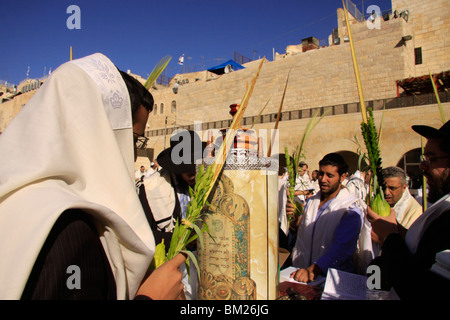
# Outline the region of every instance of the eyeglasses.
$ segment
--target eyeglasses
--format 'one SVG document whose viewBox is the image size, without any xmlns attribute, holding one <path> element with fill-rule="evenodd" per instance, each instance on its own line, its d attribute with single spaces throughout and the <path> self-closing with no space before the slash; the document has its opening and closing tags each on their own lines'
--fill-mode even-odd
<svg viewBox="0 0 450 320">
<path fill-rule="evenodd" d="M 435 162 L 439 159 L 444 158 L 449 158 L 449 156 L 438 156 L 422 155 L 421 158 L 421 162 L 424 162 L 428 164 L 431 164 Z"/>
<path fill-rule="evenodd" d="M 141 150 L 146 148 L 149 138 L 146 137 L 133 132 L 134 136 L 134 141 L 136 148 L 136 149 Z"/>
<path fill-rule="evenodd" d="M 401 186 L 401 185 L 399 186 L 386 186 L 386 190 L 391 190 L 389 191 L 394 192 L 403 186 Z"/>
</svg>

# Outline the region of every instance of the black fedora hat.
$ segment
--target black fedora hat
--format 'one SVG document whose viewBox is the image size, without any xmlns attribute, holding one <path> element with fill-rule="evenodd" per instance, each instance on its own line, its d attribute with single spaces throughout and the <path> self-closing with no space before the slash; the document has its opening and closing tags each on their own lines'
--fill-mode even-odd
<svg viewBox="0 0 450 320">
<path fill-rule="evenodd" d="M 181 130 L 171 137 L 170 142 L 170 147 L 162 151 L 157 157 L 157 161 L 160 166 L 176 174 L 187 173 L 195 173 L 196 165 L 197 161 L 203 158 L 203 153 L 207 144 L 206 142 L 202 142 L 199 136 L 196 132 L 189 130 Z"/>
<path fill-rule="evenodd" d="M 439 129 L 434 128 L 429 126 L 421 125 L 413 125 L 412 128 L 415 132 L 428 139 L 439 139 L 450 140 L 450 120 L 449 120 Z"/>
</svg>

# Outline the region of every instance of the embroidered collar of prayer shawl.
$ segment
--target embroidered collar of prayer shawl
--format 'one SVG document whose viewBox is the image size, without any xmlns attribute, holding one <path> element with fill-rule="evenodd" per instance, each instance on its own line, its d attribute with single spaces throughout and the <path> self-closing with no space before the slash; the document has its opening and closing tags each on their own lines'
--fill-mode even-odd
<svg viewBox="0 0 450 320">
<path fill-rule="evenodd" d="M 115 277 L 118 299 L 133 298 L 143 278 L 154 253 L 154 239 L 134 187 L 134 160 L 130 101 L 125 84 L 118 71 L 108 58 L 100 54 L 90 56 L 61 65 L 45 82 L 9 125 L 0 137 L 0 232 L 0 289 L 0 299 L 19 299 L 21 295 L 35 261 L 54 223 L 65 210 L 73 208 L 81 209 L 93 215 L 98 232 Z"/>
<path fill-rule="evenodd" d="M 435 220 L 440 217 L 443 212 L 450 209 L 450 194 L 447 194 L 434 204 L 430 207 L 416 219 L 409 229 L 406 234 L 405 241 L 411 253 L 415 253 L 418 245 L 425 231 L 431 223 Z"/>
<path fill-rule="evenodd" d="M 403 193 L 401 198 L 399 200 L 394 206 L 394 208 L 396 215 L 397 221 L 401 222 L 405 213 L 405 210 L 408 205 L 409 202 L 412 197 L 410 193 L 408 188 L 406 188 Z"/>
</svg>

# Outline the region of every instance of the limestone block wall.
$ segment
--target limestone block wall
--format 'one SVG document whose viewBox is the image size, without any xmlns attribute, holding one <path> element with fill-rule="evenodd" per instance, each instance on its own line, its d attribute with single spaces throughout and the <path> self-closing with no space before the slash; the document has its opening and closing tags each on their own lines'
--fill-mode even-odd
<svg viewBox="0 0 450 320">
<path fill-rule="evenodd" d="M 448 37 L 450 33 L 450 6 L 448 0 L 435 0 L 431 1 L 409 0 L 392 0 L 392 10 L 400 12 L 407 10 L 409 11 L 408 22 L 413 28 L 411 45 L 417 48 L 421 47 L 423 63 L 415 66 L 415 76 L 427 75 L 429 70 L 434 73 L 450 70 L 450 41 Z"/>
<path fill-rule="evenodd" d="M 326 47 L 297 54 L 273 61 L 265 61 L 245 114 L 246 116 L 257 115 L 267 103 L 263 114 L 276 113 L 280 105 L 288 74 L 290 74 L 282 111 L 298 110 L 349 103 L 354 103 L 359 101 L 349 42 L 338 45 Z M 170 87 L 152 91 L 158 111 L 149 116 L 149 131 L 158 130 L 158 134 L 152 134 L 156 156 L 163 148 L 163 132 L 168 128 L 192 125 L 196 122 L 206 122 L 231 119 L 228 105 L 240 102 L 260 62 L 254 61 L 244 65 L 246 69 L 233 72 L 208 81 L 198 81 L 180 86 L 176 95 Z M 396 80 L 414 76 L 411 67 L 413 56 L 413 47 L 397 44 L 410 26 L 402 18 L 383 22 L 380 29 L 369 29 L 365 22 L 352 25 L 356 52 L 366 101 L 397 96 Z M 172 112 L 171 106 L 175 101 L 176 111 Z M 160 109 L 161 103 L 164 104 L 164 113 Z"/>
<path fill-rule="evenodd" d="M 380 148 L 383 162 L 383 166 L 395 166 L 402 158 L 404 154 L 414 149 L 421 147 L 421 137 L 411 129 L 411 125 L 427 125 L 438 128 L 442 125 L 438 105 L 429 105 L 395 109 L 385 110 Z M 326 153 L 348 151 L 356 153 L 358 146 L 353 142 L 356 135 L 364 150 L 365 148 L 360 127 L 362 119 L 359 113 L 330 116 L 324 117 L 311 133 L 304 147 L 304 152 L 311 171 L 318 168 L 318 162 Z M 286 145 L 291 153 L 299 144 L 302 135 L 308 125 L 309 119 L 280 122 L 280 144 L 283 150 Z M 384 112 L 383 111 L 374 111 L 374 118 L 379 129 Z M 443 107 L 445 111 L 446 118 L 450 120 L 450 103 L 444 103 Z"/>
<path fill-rule="evenodd" d="M 383 166 L 396 166 L 405 154 L 421 146 L 421 137 L 411 129 L 412 125 L 422 124 L 439 128 L 442 124 L 437 103 L 419 106 L 391 109 L 385 109 L 384 114 L 383 127 L 380 146 Z M 313 130 L 306 141 L 303 151 L 311 171 L 318 168 L 318 163 L 324 155 L 331 152 L 348 153 L 354 154 L 354 158 L 348 159 L 351 172 L 355 171 L 358 148 L 355 138 L 360 142 L 363 151 L 366 152 L 360 128 L 362 118 L 359 112 L 344 114 L 326 115 Z M 274 144 L 271 155 L 285 152 L 285 146 L 290 154 L 296 150 L 309 123 L 310 118 L 279 122 L 278 138 Z M 256 124 L 254 128 L 256 135 L 263 138 L 264 152 L 265 157 L 271 140 L 274 123 Z M 377 128 L 380 128 L 383 117 L 383 111 L 378 108 L 373 112 Z M 157 136 L 150 139 L 151 147 L 159 147 L 163 142 L 164 136 Z M 450 102 L 442 104 L 446 118 L 450 120 Z M 206 142 L 207 130 L 196 130 Z M 141 163 L 148 165 L 146 158 L 136 164 L 136 171 Z M 167 147 L 171 136 L 167 135 Z"/>
<path fill-rule="evenodd" d="M 29 101 L 36 91 L 35 90 L 28 92 L 24 93 L 15 97 L 11 100 L 0 104 L 0 132 L 3 132 L 7 126 L 27 102 Z"/>
</svg>

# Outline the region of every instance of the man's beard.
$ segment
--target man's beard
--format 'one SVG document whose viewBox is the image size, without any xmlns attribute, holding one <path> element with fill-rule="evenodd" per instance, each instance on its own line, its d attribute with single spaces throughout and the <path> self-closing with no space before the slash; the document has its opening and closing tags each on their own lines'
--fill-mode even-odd
<svg viewBox="0 0 450 320">
<path fill-rule="evenodd" d="M 435 184 L 430 184 L 429 188 L 428 197 L 427 197 L 429 202 L 434 203 L 450 192 L 450 169 L 446 169 L 443 175 L 444 175 L 443 179 L 438 181 L 434 180 Z"/>
<path fill-rule="evenodd" d="M 326 197 L 332 194 L 337 191 L 341 187 L 341 183 L 339 183 L 335 185 L 329 185 L 329 190 L 325 192 L 321 189 L 320 189 L 322 196 L 324 196 Z"/>
</svg>

